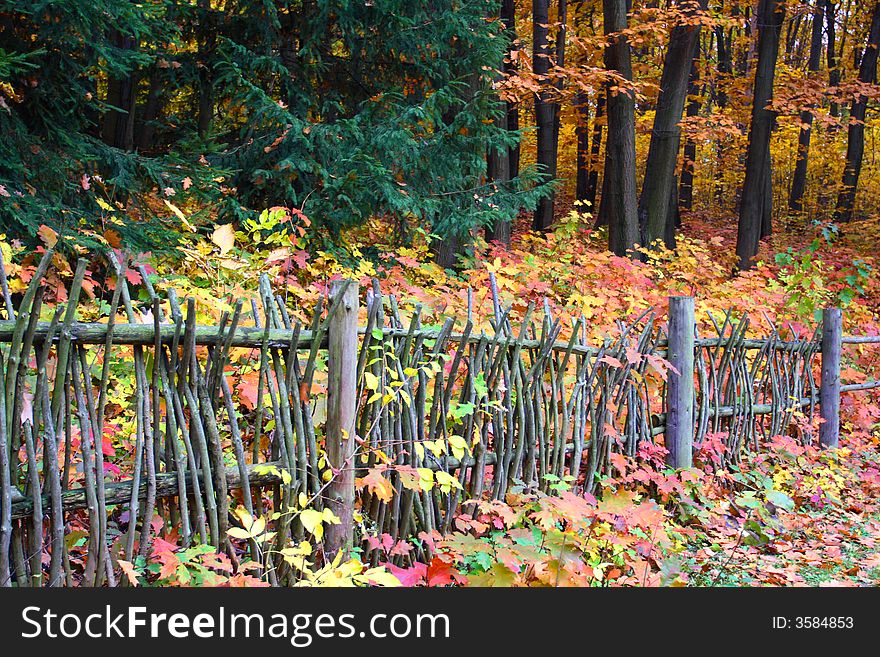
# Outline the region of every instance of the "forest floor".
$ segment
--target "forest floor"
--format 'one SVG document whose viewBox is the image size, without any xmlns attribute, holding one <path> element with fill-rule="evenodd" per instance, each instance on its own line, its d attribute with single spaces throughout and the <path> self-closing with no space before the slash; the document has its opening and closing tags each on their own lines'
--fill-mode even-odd
<svg viewBox="0 0 880 657">
<path fill-rule="evenodd" d="M 864 446 L 869 450 L 867 459 L 857 459 L 855 466 L 841 459 L 839 474 L 846 483 L 838 487 L 834 497 L 811 495 L 807 498 L 795 497 L 792 509 L 780 511 L 777 528 L 762 539 L 751 544 L 748 529 L 733 533 L 727 530 L 718 534 L 708 531 L 698 542 L 712 541 L 712 546 L 694 547 L 689 566 L 693 568 L 689 585 L 749 586 L 762 585 L 800 586 L 875 586 L 880 584 L 880 498 L 877 444 Z"/>
</svg>

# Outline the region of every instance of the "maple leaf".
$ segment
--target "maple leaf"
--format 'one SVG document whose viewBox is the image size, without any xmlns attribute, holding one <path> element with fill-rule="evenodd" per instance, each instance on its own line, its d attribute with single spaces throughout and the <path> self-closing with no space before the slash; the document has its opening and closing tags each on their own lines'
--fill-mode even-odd
<svg viewBox="0 0 880 657">
<path fill-rule="evenodd" d="M 138 271 L 130 268 L 125 270 L 125 277 L 128 282 L 132 285 L 140 285 L 142 282 L 142 277 Z"/>
<path fill-rule="evenodd" d="M 239 398 L 243 406 L 250 410 L 256 409 L 259 401 L 258 395 L 259 389 L 259 372 L 251 372 L 240 376 L 238 382 L 235 387 L 239 394 Z"/>
<path fill-rule="evenodd" d="M 631 509 L 634 504 L 636 495 L 633 491 L 624 489 L 613 495 L 606 496 L 599 502 L 598 511 L 602 514 L 614 516 L 619 516 L 627 514 Z"/>
<path fill-rule="evenodd" d="M 159 579 L 167 579 L 176 574 L 181 563 L 176 554 L 168 552 L 163 552 L 157 557 L 162 565 L 161 569 L 158 575 Z"/>
<path fill-rule="evenodd" d="M 293 254 L 293 261 L 299 269 L 306 269 L 308 266 L 308 260 L 310 259 L 310 255 L 307 251 L 299 250 Z"/>
<path fill-rule="evenodd" d="M 47 248 L 51 249 L 57 244 L 58 238 L 57 232 L 44 224 L 38 228 L 37 232 L 41 239 L 43 241 Z"/>
<path fill-rule="evenodd" d="M 207 553 L 201 556 L 202 563 L 207 567 L 224 572 L 232 572 L 233 567 L 227 555 L 220 553 Z"/>
<path fill-rule="evenodd" d="M 394 493 L 394 488 L 391 483 L 384 475 L 382 469 L 378 468 L 372 468 L 365 477 L 356 479 L 356 486 L 361 487 L 367 487 L 370 492 L 376 495 L 381 500 L 387 503 L 392 500 Z"/>
<path fill-rule="evenodd" d="M 394 539 L 389 533 L 384 533 L 379 537 L 368 535 L 366 538 L 368 544 L 371 549 L 380 549 L 386 553 L 394 544 Z"/>
<path fill-rule="evenodd" d="M 235 588 L 266 587 L 271 587 L 270 583 L 261 580 L 255 577 L 241 573 L 237 573 L 229 577 L 225 583 L 220 586 Z"/>
<path fill-rule="evenodd" d="M 426 583 L 426 578 L 428 567 L 425 563 L 416 562 L 411 568 L 402 568 L 389 563 L 386 566 L 391 573 L 399 580 L 401 586 L 406 587 L 411 587 Z"/>
<path fill-rule="evenodd" d="M 125 560 L 119 559 L 118 563 L 126 576 L 130 584 L 137 586 L 139 585 L 138 574 L 134 566 L 131 562 Z"/>
<path fill-rule="evenodd" d="M 637 348 L 631 346 L 627 346 L 626 351 L 626 358 L 628 363 L 634 365 L 638 365 L 642 360 L 642 355 Z"/>
<path fill-rule="evenodd" d="M 441 587 L 456 584 L 463 584 L 467 582 L 467 577 L 462 574 L 458 571 L 450 564 L 443 561 L 438 557 L 435 556 L 428 567 L 425 577 L 429 587 Z"/>
<path fill-rule="evenodd" d="M 613 367 L 619 368 L 623 368 L 623 364 L 619 359 L 607 355 L 602 357 L 599 361 L 609 365 Z"/>
<path fill-rule="evenodd" d="M 627 466 L 628 460 L 626 456 L 622 454 L 614 452 L 609 457 L 613 465 L 621 475 L 626 475 L 627 470 Z"/>
</svg>

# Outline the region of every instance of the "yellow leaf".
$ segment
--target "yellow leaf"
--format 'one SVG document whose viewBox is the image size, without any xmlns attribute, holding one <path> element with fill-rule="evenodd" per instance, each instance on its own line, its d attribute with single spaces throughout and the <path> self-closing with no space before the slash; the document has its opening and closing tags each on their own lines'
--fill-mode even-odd
<svg viewBox="0 0 880 657">
<path fill-rule="evenodd" d="M 428 468 L 418 468 L 418 472 L 420 477 L 420 486 L 423 491 L 428 491 L 433 487 L 434 479 L 434 474 L 432 470 Z"/>
<path fill-rule="evenodd" d="M 313 509 L 306 509 L 299 514 L 299 518 L 303 526 L 306 530 L 314 535 L 317 540 L 321 540 L 323 536 L 323 524 L 322 526 L 323 517 L 322 513 Z"/>
<path fill-rule="evenodd" d="M 234 513 L 244 527 L 244 528 L 249 530 L 252 527 L 254 520 L 250 513 L 243 507 L 238 507 L 234 512 Z"/>
<path fill-rule="evenodd" d="M 227 534 L 232 537 L 245 540 L 253 538 L 250 532 L 242 528 L 233 527 L 228 529 Z"/>
<path fill-rule="evenodd" d="M 176 206 L 166 199 L 162 199 L 166 205 L 181 221 L 191 232 L 196 232 L 196 228 L 187 220 L 183 212 Z"/>
<path fill-rule="evenodd" d="M 325 508 L 322 513 L 322 517 L 324 522 L 331 524 L 341 524 L 341 520 L 329 509 Z"/>
<path fill-rule="evenodd" d="M 461 489 L 461 484 L 456 478 L 441 470 L 440 470 L 435 473 L 437 482 L 444 493 L 450 493 L 452 488 L 457 488 Z"/>
<path fill-rule="evenodd" d="M 468 449 L 468 445 L 464 438 L 456 435 L 449 436 L 449 444 L 455 458 L 461 460 L 465 453 Z"/>
<path fill-rule="evenodd" d="M 230 251 L 234 246 L 235 234 L 232 224 L 225 224 L 216 228 L 213 232 L 211 238 L 212 242 L 219 247 L 221 255 L 224 255 Z"/>
<path fill-rule="evenodd" d="M 392 587 L 397 587 L 401 586 L 400 581 L 393 575 L 382 567 L 376 567 L 368 570 L 356 577 L 356 579 L 375 586 Z"/>
<path fill-rule="evenodd" d="M 370 372 L 364 372 L 365 384 L 368 389 L 374 391 L 378 390 L 379 380 L 377 376 Z"/>
<path fill-rule="evenodd" d="M 264 517 L 258 517 L 253 523 L 250 528 L 250 532 L 252 536 L 257 536 L 261 534 L 265 531 L 266 526 L 266 522 Z"/>
</svg>

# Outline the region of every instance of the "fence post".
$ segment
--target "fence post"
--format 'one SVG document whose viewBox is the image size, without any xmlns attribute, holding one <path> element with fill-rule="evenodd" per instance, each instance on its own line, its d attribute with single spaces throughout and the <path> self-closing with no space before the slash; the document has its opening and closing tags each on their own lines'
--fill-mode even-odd
<svg viewBox="0 0 880 657">
<path fill-rule="evenodd" d="M 694 381 L 693 377 L 694 365 L 695 330 L 694 301 L 693 297 L 669 297 L 668 348 L 667 359 L 677 372 L 672 371 L 668 372 L 667 395 L 667 409 L 665 438 L 667 450 L 667 464 L 674 468 L 690 468 L 692 464 L 692 450 L 694 430 Z"/>
<path fill-rule="evenodd" d="M 326 426 L 326 446 L 328 461 L 336 474 L 327 486 L 328 508 L 341 520 L 340 524 L 329 524 L 326 528 L 324 546 L 326 559 L 330 561 L 341 551 L 344 559 L 348 558 L 353 543 L 353 518 L 355 494 L 354 474 L 355 430 L 358 342 L 358 283 L 353 281 L 336 281 L 331 286 L 331 309 L 341 293 L 340 302 L 329 323 L 327 415 Z"/>
<path fill-rule="evenodd" d="M 821 352 L 820 411 L 820 415 L 823 420 L 819 429 L 819 439 L 821 447 L 837 447 L 839 440 L 840 378 L 840 370 L 842 339 L 842 312 L 840 308 L 829 308 L 823 309 Z"/>
</svg>

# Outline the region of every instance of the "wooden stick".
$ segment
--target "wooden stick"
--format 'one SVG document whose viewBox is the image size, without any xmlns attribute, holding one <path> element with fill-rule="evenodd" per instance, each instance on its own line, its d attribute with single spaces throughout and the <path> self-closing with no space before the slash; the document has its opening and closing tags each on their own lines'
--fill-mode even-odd
<svg viewBox="0 0 880 657">
<path fill-rule="evenodd" d="M 819 430 L 819 437 L 820 445 L 824 447 L 837 447 L 839 442 L 840 422 L 840 394 L 841 390 L 840 375 L 842 323 L 842 311 L 838 308 L 827 308 L 823 310 L 822 333 L 822 372 L 820 386 L 820 413 L 823 420 Z"/>
<path fill-rule="evenodd" d="M 333 471 L 333 478 L 329 484 L 327 492 L 328 502 L 327 506 L 340 520 L 340 524 L 330 524 L 326 532 L 324 545 L 327 561 L 332 560 L 340 552 L 344 561 L 348 558 L 353 542 L 353 518 L 355 493 L 354 469 L 358 347 L 357 343 L 358 289 L 356 282 L 350 281 L 343 288 L 344 282 L 334 283 L 332 288 L 333 304 L 337 309 L 329 323 L 328 386 L 326 444 L 328 462 Z"/>
<path fill-rule="evenodd" d="M 694 299 L 690 297 L 669 297 L 669 350 L 668 361 L 677 372 L 669 371 L 667 393 L 668 413 L 666 423 L 666 446 L 668 451 L 667 462 L 672 468 L 690 468 L 692 464 L 692 445 L 694 430 L 694 420 L 693 416 L 694 402 Z"/>
</svg>

